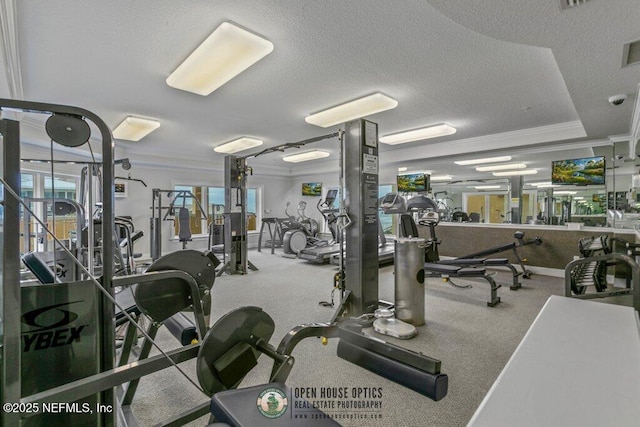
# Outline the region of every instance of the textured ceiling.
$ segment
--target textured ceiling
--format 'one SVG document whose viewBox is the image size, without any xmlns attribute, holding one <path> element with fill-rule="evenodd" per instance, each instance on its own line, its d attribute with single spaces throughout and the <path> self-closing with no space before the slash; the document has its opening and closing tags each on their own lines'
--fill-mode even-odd
<svg viewBox="0 0 640 427">
<path fill-rule="evenodd" d="M 163 126 L 140 142 L 117 142 L 118 152 L 141 164 L 183 163 L 201 167 L 220 167 L 223 159 L 211 147 L 240 136 L 261 137 L 267 147 L 333 132 L 337 127 L 325 129 L 306 124 L 304 117 L 319 110 L 378 91 L 399 100 L 398 108 L 369 117 L 379 124 L 380 136 L 444 121 L 458 128 L 456 135 L 381 149 L 381 163 L 401 165 L 417 158 L 427 169 L 432 158 L 448 159 L 455 154 L 575 141 L 606 140 L 608 136 L 629 133 L 636 87 L 640 81 L 640 67 L 621 68 L 623 43 L 640 38 L 640 2 L 636 0 L 593 0 L 571 10 L 561 10 L 557 0 L 472 2 L 460 0 L 344 1 L 317 0 L 207 1 L 147 0 L 129 1 L 16 1 L 19 51 L 25 99 L 75 105 L 94 111 L 114 128 L 127 114 L 156 118 Z M 168 87 L 164 80 L 196 46 L 224 21 L 232 21 L 268 39 L 274 44 L 274 52 L 205 98 Z M 318 170 L 335 165 L 337 157 L 292 168 L 282 162 L 280 153 L 252 160 L 269 172 L 281 167 L 293 173 Z M 610 107 L 607 97 L 624 92 L 631 98 L 620 107 Z M 336 144 L 329 141 L 314 145 L 336 154 Z M 10 97 L 7 86 L 0 84 L 0 96 Z"/>
</svg>

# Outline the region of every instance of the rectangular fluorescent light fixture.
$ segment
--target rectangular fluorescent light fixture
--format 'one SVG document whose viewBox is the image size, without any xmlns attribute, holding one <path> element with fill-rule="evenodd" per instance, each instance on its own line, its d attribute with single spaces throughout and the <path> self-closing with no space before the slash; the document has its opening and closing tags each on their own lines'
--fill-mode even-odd
<svg viewBox="0 0 640 427">
<path fill-rule="evenodd" d="M 573 195 L 577 194 L 577 191 L 556 191 L 555 190 L 554 195 Z"/>
<path fill-rule="evenodd" d="M 577 200 L 582 200 L 586 198 L 583 196 L 577 196 L 572 199 Z"/>
<path fill-rule="evenodd" d="M 431 126 L 413 130 L 387 135 L 380 137 L 379 142 L 392 145 L 400 144 L 432 138 L 433 138 L 455 134 L 457 129 L 447 124 L 439 124 Z"/>
<path fill-rule="evenodd" d="M 295 163 L 313 160 L 321 158 L 328 157 L 330 154 L 327 152 L 319 150 L 315 150 L 288 156 L 286 156 L 282 159 L 287 162 Z"/>
<path fill-rule="evenodd" d="M 436 176 L 431 175 L 433 176 L 430 176 L 430 181 L 450 181 L 453 179 L 452 176 L 448 175 Z"/>
<path fill-rule="evenodd" d="M 398 170 L 398 172 L 403 172 L 408 170 L 408 167 L 400 167 L 396 170 Z"/>
<path fill-rule="evenodd" d="M 512 163 L 510 164 L 496 165 L 488 166 L 484 166 L 476 167 L 475 170 L 479 172 L 499 171 L 502 170 L 512 170 L 525 169 L 527 164 L 521 163 Z"/>
<path fill-rule="evenodd" d="M 482 186 L 476 186 L 471 188 L 480 189 L 498 189 L 502 187 L 499 185 L 484 185 Z"/>
<path fill-rule="evenodd" d="M 489 158 L 458 161 L 453 162 L 458 165 L 473 165 L 487 163 L 494 163 L 498 162 L 511 161 L 512 157 L 510 156 L 502 156 L 498 157 L 495 157 Z"/>
<path fill-rule="evenodd" d="M 394 108 L 398 105 L 398 101 L 378 92 L 368 96 L 307 116 L 305 120 L 307 123 L 326 128 L 334 125 L 339 124 Z"/>
<path fill-rule="evenodd" d="M 554 185 L 550 182 L 536 182 L 534 183 L 530 183 L 528 184 L 534 186 L 538 187 L 543 186 L 547 186 Z"/>
<path fill-rule="evenodd" d="M 246 137 L 242 137 L 222 144 L 214 147 L 214 151 L 219 152 L 217 153 L 231 154 L 248 149 L 262 145 L 263 141 L 258 139 Z"/>
<path fill-rule="evenodd" d="M 224 22 L 205 40 L 185 60 L 165 81 L 171 87 L 204 96 L 208 95 L 273 51 L 274 45 L 269 41 L 228 22 Z"/>
<path fill-rule="evenodd" d="M 160 122 L 154 120 L 136 117 L 132 116 L 128 116 L 113 130 L 112 134 L 115 139 L 118 139 L 132 141 L 138 141 L 160 127 Z"/>
<path fill-rule="evenodd" d="M 534 169 L 529 169 L 531 170 L 514 170 L 497 172 L 493 172 L 492 175 L 495 176 L 508 176 L 529 175 L 533 175 L 538 173 L 538 171 Z"/>
</svg>

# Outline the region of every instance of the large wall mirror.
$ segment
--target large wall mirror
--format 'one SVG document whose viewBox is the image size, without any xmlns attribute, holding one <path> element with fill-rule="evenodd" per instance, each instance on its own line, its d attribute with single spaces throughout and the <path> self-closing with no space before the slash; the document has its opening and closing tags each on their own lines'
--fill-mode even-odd
<svg viewBox="0 0 640 427">
<path fill-rule="evenodd" d="M 628 142 L 617 143 L 603 142 L 601 146 L 585 144 L 581 148 L 561 149 L 552 146 L 514 153 L 495 153 L 469 156 L 469 159 L 506 157 L 510 159 L 479 164 L 465 165 L 456 163 L 466 159 L 461 156 L 448 160 L 412 162 L 402 174 L 417 171 L 425 171 L 430 174 L 431 197 L 436 201 L 442 221 L 466 221 L 495 224 L 521 223 L 559 225 L 570 223 L 580 223 L 585 226 L 625 228 L 640 228 L 640 191 L 635 187 L 640 187 L 640 180 L 638 156 L 630 157 Z M 511 171 L 525 172 L 523 175 L 504 175 Z"/>
</svg>

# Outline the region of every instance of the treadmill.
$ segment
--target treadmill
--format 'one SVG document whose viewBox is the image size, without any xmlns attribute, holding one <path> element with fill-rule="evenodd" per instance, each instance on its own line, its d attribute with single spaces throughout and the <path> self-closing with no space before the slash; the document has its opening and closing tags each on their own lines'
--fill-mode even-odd
<svg viewBox="0 0 640 427">
<path fill-rule="evenodd" d="M 322 215 L 329 227 L 332 235 L 332 241 L 322 241 L 315 245 L 302 249 L 298 254 L 298 258 L 303 259 L 316 264 L 324 264 L 330 262 L 332 255 L 339 253 L 343 246 L 340 242 L 340 234 L 337 228 L 336 219 L 336 213 L 338 213 L 338 209 L 332 206 L 338 194 L 338 189 L 332 189 L 328 191 L 324 201 L 320 200 L 317 205 L 318 210 Z"/>
</svg>

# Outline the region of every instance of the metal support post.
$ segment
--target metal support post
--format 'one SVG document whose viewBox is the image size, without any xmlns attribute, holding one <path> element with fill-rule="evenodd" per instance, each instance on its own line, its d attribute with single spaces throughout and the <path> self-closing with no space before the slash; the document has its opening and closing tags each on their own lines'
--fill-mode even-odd
<svg viewBox="0 0 640 427">
<path fill-rule="evenodd" d="M 3 188 L 2 207 L 3 212 L 2 227 L 0 233 L 1 247 L 0 259 L 2 263 L 0 287 L 2 301 L 0 331 L 2 339 L 0 351 L 1 368 L 2 372 L 0 394 L 2 404 L 20 402 L 21 392 L 20 369 L 15 368 L 21 366 L 21 310 L 19 220 L 19 202 L 7 194 Z M 5 119 L 0 121 L 0 130 L 3 154 L 2 163 L 2 174 L 4 181 L 13 188 L 19 191 L 20 187 L 20 147 L 19 122 Z M 20 415 L 18 411 L 4 411 L 0 412 L 0 425 L 20 425 Z"/>
<path fill-rule="evenodd" d="M 344 147 L 345 189 L 345 201 L 352 224 L 346 231 L 346 267 L 345 271 L 346 289 L 351 295 L 348 309 L 352 315 L 371 313 L 378 308 L 378 195 L 379 169 L 377 124 L 362 119 L 346 123 Z"/>
<path fill-rule="evenodd" d="M 225 204 L 224 247 L 226 263 L 220 271 L 219 275 L 225 272 L 232 274 L 247 274 L 247 267 L 254 271 L 258 269 L 248 260 L 247 253 L 246 195 L 246 158 L 227 155 L 225 159 Z"/>
<path fill-rule="evenodd" d="M 521 219 L 523 208 L 523 201 L 522 196 L 523 184 L 523 180 L 522 176 L 514 176 L 510 178 L 510 196 L 511 198 L 509 203 L 510 209 L 510 214 L 509 221 L 515 224 L 519 224 L 523 221 Z"/>
</svg>

